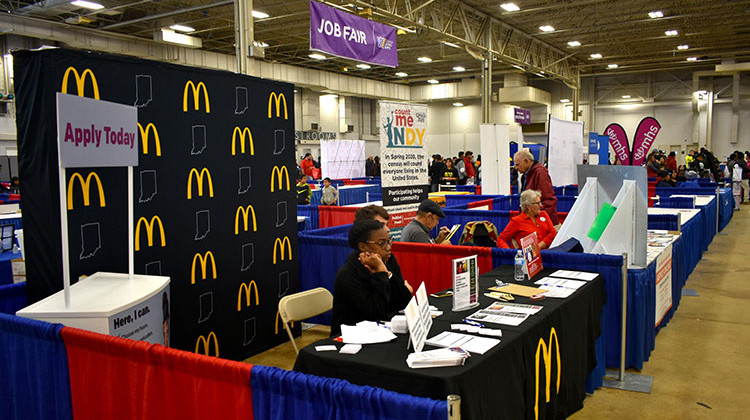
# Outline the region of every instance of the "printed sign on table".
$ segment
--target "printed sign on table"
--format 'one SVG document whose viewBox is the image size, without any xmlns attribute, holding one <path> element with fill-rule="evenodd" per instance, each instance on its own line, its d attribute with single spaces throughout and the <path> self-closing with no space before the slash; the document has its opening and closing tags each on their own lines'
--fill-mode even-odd
<svg viewBox="0 0 750 420">
<path fill-rule="evenodd" d="M 396 29 L 392 26 L 378 23 L 346 13 L 331 7 L 312 1 L 310 5 L 310 49 L 327 53 L 368 63 L 390 67 L 398 67 L 398 59 L 396 43 Z"/>
<path fill-rule="evenodd" d="M 529 278 L 531 279 L 542 270 L 543 266 L 536 232 L 534 232 L 521 239 L 520 244 L 523 252 Z"/>
<path fill-rule="evenodd" d="M 656 295 L 655 302 L 655 328 L 659 325 L 667 312 L 673 306 L 672 297 L 672 246 L 670 243 L 657 258 L 656 263 L 656 268 L 655 291 Z"/>
<path fill-rule="evenodd" d="M 478 297 L 479 289 L 478 276 L 477 255 L 452 260 L 453 272 L 453 311 L 459 311 L 469 309 L 479 305 Z"/>
<path fill-rule="evenodd" d="M 425 144 L 427 110 L 427 106 L 381 101 L 380 106 L 381 131 L 380 129 L 381 174 L 383 206 L 394 206 L 412 204 L 415 211 L 421 201 L 428 198 L 429 188 L 427 163 L 428 159 L 426 143 Z"/>
<path fill-rule="evenodd" d="M 421 352 L 424 346 L 428 334 L 432 325 L 432 320 L 424 281 L 419 287 L 407 306 L 404 311 L 412 345 L 417 353 Z"/>
<path fill-rule="evenodd" d="M 62 167 L 138 166 L 138 132 L 137 107 L 61 93 L 56 93 L 59 161 Z"/>
</svg>

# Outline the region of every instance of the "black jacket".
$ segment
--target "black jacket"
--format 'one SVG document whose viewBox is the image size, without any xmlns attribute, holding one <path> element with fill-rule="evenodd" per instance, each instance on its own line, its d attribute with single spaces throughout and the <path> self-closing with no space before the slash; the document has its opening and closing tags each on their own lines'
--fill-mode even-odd
<svg viewBox="0 0 750 420">
<path fill-rule="evenodd" d="M 335 279 L 333 309 L 331 331 L 331 338 L 341 334 L 340 328 L 341 324 L 352 325 L 364 320 L 374 321 L 383 320 L 388 320 L 399 311 L 405 308 L 411 298 L 411 294 L 405 286 L 400 268 L 394 256 L 390 256 L 386 266 L 393 276 L 389 279 L 387 273 L 377 273 L 371 274 L 359 260 L 359 251 L 353 251 L 348 257 L 345 263 L 338 271 Z"/>
</svg>

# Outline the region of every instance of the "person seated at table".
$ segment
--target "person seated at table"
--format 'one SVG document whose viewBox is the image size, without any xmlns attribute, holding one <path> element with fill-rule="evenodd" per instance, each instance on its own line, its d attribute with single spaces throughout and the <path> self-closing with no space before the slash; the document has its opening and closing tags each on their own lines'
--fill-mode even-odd
<svg viewBox="0 0 750 420">
<path fill-rule="evenodd" d="M 298 180 L 296 185 L 297 195 L 297 204 L 302 205 L 309 205 L 311 201 L 312 193 L 312 189 L 306 181 L 305 175 L 299 175 Z"/>
<path fill-rule="evenodd" d="M 328 205 L 333 206 L 338 205 L 339 199 L 339 194 L 337 189 L 332 186 L 331 179 L 327 176 L 323 181 L 324 188 L 322 189 L 321 202 L 322 205 Z"/>
<path fill-rule="evenodd" d="M 450 231 L 446 226 L 441 227 L 438 237 L 434 239 L 430 237 L 430 231 L 438 225 L 441 218 L 445 218 L 445 214 L 438 204 L 429 199 L 421 201 L 415 217 L 402 231 L 400 241 L 418 243 L 436 244 L 441 244 Z"/>
<path fill-rule="evenodd" d="M 349 245 L 354 250 L 347 258 L 346 262 L 338 271 L 335 279 L 332 321 L 331 328 L 331 337 L 341 334 L 341 324 L 352 325 L 365 320 L 374 321 L 389 320 L 399 311 L 405 308 L 412 296 L 412 290 L 403 278 L 398 264 L 387 264 L 392 258 L 391 250 L 392 240 L 383 223 L 373 220 L 356 220 L 349 231 Z"/>
<path fill-rule="evenodd" d="M 670 173 L 668 171 L 664 170 L 659 170 L 658 174 L 659 180 L 655 185 L 656 188 L 669 187 L 674 187 L 676 186 L 671 179 Z"/>
<path fill-rule="evenodd" d="M 509 242 L 513 240 L 520 244 L 522 238 L 536 231 L 540 249 L 545 249 L 549 247 L 554 239 L 557 232 L 546 211 L 541 209 L 541 193 L 536 190 L 526 190 L 521 193 L 520 198 L 520 206 L 522 211 L 519 215 L 512 218 L 504 230 L 498 235 L 497 246 L 503 248 L 510 248 Z"/>
</svg>

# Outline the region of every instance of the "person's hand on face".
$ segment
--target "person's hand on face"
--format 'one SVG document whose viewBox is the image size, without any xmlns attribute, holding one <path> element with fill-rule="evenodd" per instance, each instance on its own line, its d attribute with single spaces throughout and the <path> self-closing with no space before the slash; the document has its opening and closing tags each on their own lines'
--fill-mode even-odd
<svg viewBox="0 0 750 420">
<path fill-rule="evenodd" d="M 362 251 L 359 256 L 359 261 L 367 268 L 370 273 L 381 272 L 386 272 L 387 270 L 383 261 L 379 254 L 366 251 Z"/>
</svg>

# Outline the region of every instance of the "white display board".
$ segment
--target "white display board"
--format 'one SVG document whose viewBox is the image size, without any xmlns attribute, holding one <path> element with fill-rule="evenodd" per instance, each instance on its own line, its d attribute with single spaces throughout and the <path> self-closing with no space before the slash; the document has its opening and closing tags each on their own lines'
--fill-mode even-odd
<svg viewBox="0 0 750 420">
<path fill-rule="evenodd" d="M 509 125 L 480 124 L 480 147 L 482 158 L 482 188 L 483 194 L 493 194 L 510 195 L 510 132 Z"/>
<path fill-rule="evenodd" d="M 322 178 L 328 177 L 332 179 L 340 179 L 361 177 L 365 177 L 365 142 L 362 140 L 320 140 Z"/>
<path fill-rule="evenodd" d="M 610 203 L 611 199 L 597 181 L 597 178 L 589 177 L 586 182 L 554 239 L 551 247 L 555 247 L 560 245 L 571 238 L 577 239 L 581 244 L 585 252 L 591 252 L 596 242 L 587 236 L 587 234 L 597 215 L 599 210 L 605 202 Z"/>
<path fill-rule="evenodd" d="M 577 165 L 582 163 L 583 155 L 583 122 L 564 120 L 550 116 L 549 127 L 549 136 L 547 145 L 548 149 L 548 169 L 553 186 L 563 186 L 577 183 Z"/>
<path fill-rule="evenodd" d="M 672 243 L 663 250 L 656 261 L 655 297 L 655 327 L 657 327 L 662 321 L 667 312 L 673 306 L 672 297 Z"/>
</svg>

